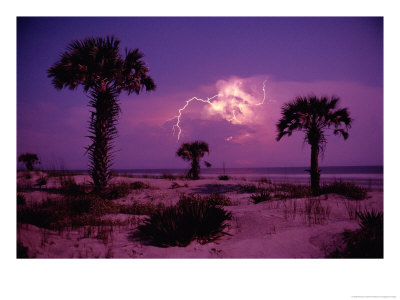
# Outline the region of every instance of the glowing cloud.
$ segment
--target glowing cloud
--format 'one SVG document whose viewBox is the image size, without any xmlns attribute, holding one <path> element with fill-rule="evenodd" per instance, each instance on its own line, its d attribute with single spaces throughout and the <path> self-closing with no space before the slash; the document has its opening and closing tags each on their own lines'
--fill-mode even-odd
<svg viewBox="0 0 400 300">
<path fill-rule="evenodd" d="M 256 120 L 255 116 L 258 108 L 257 107 L 265 103 L 266 97 L 266 92 L 265 87 L 267 80 L 264 80 L 262 84 L 262 94 L 260 91 L 259 84 L 258 86 L 252 82 L 245 79 L 232 78 L 229 80 L 221 80 L 216 83 L 217 92 L 219 93 L 209 98 L 203 99 L 195 97 L 188 99 L 183 107 L 178 110 L 178 115 L 169 120 L 176 120 L 176 122 L 173 126 L 173 131 L 178 130 L 177 138 L 180 139 L 182 133 L 182 129 L 180 126 L 181 119 L 183 112 L 189 105 L 193 101 L 198 101 L 208 104 L 205 108 L 205 112 L 207 116 L 222 118 L 234 125 L 239 124 L 245 125 L 254 124 Z M 232 136 L 225 140 L 228 141 L 232 140 Z"/>
</svg>

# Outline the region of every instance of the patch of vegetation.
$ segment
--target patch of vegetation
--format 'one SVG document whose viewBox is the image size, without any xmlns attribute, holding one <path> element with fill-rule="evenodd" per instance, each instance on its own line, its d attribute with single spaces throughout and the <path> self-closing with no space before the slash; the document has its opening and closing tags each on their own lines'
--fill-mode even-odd
<svg viewBox="0 0 400 300">
<path fill-rule="evenodd" d="M 346 231 L 343 233 L 344 247 L 339 247 L 328 256 L 331 258 L 383 258 L 383 212 L 370 211 L 358 212 L 357 216 L 359 220 L 360 229 L 355 231 Z"/>
<path fill-rule="evenodd" d="M 217 178 L 220 180 L 225 180 L 226 181 L 230 179 L 229 176 L 225 175 L 221 175 Z"/>
<path fill-rule="evenodd" d="M 259 190 L 254 194 L 250 196 L 254 204 L 258 204 L 258 203 L 272 200 L 271 193 L 266 190 Z"/>
<path fill-rule="evenodd" d="M 161 179 L 176 180 L 178 177 L 169 173 L 164 173 L 161 175 Z"/>
<path fill-rule="evenodd" d="M 36 185 L 40 187 L 41 189 L 42 187 L 42 186 L 47 184 L 47 178 L 45 176 L 41 176 L 36 182 Z"/>
<path fill-rule="evenodd" d="M 18 193 L 17 194 L 17 205 L 25 205 L 26 203 L 26 198 L 24 194 Z"/>
<path fill-rule="evenodd" d="M 260 184 L 261 183 L 268 184 L 272 184 L 272 181 L 269 179 L 265 177 L 263 177 L 259 179 Z"/>
<path fill-rule="evenodd" d="M 110 200 L 118 199 L 126 196 L 130 194 L 132 190 L 131 186 L 129 183 L 125 182 L 122 182 L 118 183 L 110 184 L 106 191 L 104 195 L 104 198 L 106 198 Z"/>
<path fill-rule="evenodd" d="M 60 181 L 61 185 L 60 189 L 60 193 L 66 196 L 80 196 L 86 194 L 86 190 L 85 186 L 77 184 L 74 178 L 69 176 L 64 176 L 66 177 L 60 177 Z"/>
<path fill-rule="evenodd" d="M 138 190 L 147 189 L 151 187 L 147 184 L 143 182 L 139 181 L 128 183 L 130 182 L 122 182 L 111 184 L 109 186 L 106 190 L 102 197 L 111 200 L 122 198 L 130 194 L 132 190 Z"/>
<path fill-rule="evenodd" d="M 24 246 L 21 242 L 17 242 L 17 258 L 29 258 L 28 253 L 28 248 Z"/>
<path fill-rule="evenodd" d="M 139 181 L 135 181 L 135 182 L 130 183 L 130 187 L 131 189 L 136 190 L 149 189 L 150 187 L 149 185 L 143 182 Z"/>
<path fill-rule="evenodd" d="M 223 194 L 213 193 L 208 196 L 203 197 L 203 200 L 208 202 L 210 205 L 217 206 L 229 206 L 233 205 L 233 204 L 229 197 Z"/>
<path fill-rule="evenodd" d="M 237 187 L 239 188 L 239 192 L 242 193 L 256 193 L 259 189 L 256 185 L 252 184 L 241 184 Z"/>
<path fill-rule="evenodd" d="M 152 203 L 145 203 L 135 202 L 132 204 L 127 205 L 125 204 L 119 204 L 117 205 L 118 211 L 119 213 L 137 215 L 149 215 L 154 213 L 158 210 L 164 209 L 165 207 L 163 203 L 160 203 L 156 205 Z"/>
<path fill-rule="evenodd" d="M 88 225 L 89 215 L 93 216 L 93 218 L 105 214 L 118 212 L 118 208 L 110 201 L 105 200 L 95 195 L 91 195 L 72 196 L 67 196 L 60 199 L 48 199 L 38 204 L 34 204 L 30 206 L 18 207 L 17 212 L 17 222 L 27 224 L 31 224 L 41 228 L 44 228 L 54 230 L 61 230 L 66 227 L 76 227 Z"/>
<path fill-rule="evenodd" d="M 355 200 L 361 200 L 366 199 L 368 195 L 366 189 L 349 182 L 345 182 L 340 180 L 341 181 L 336 181 L 330 184 L 325 185 L 320 188 L 320 193 L 322 194 L 326 194 L 333 193 L 345 196 L 347 198 Z"/>
<path fill-rule="evenodd" d="M 226 234 L 224 231 L 228 226 L 227 221 L 231 219 L 231 213 L 216 205 L 212 204 L 212 200 L 206 197 L 204 198 L 193 196 L 182 196 L 176 205 L 157 210 L 157 211 L 144 220 L 144 223 L 138 227 L 139 231 L 144 239 L 150 240 L 153 244 L 161 247 L 178 246 L 185 247 L 192 241 L 196 240 L 200 243 L 203 244 L 213 241 Z"/>
<path fill-rule="evenodd" d="M 280 185 L 275 185 L 275 198 L 280 199 L 304 198 L 308 197 L 312 195 L 310 187 L 305 185 L 285 184 L 278 184 Z"/>
</svg>

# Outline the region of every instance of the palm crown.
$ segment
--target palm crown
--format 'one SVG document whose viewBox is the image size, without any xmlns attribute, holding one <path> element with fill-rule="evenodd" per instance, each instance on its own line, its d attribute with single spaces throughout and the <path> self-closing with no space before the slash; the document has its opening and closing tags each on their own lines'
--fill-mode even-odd
<svg viewBox="0 0 400 300">
<path fill-rule="evenodd" d="M 67 88 L 74 89 L 81 84 L 86 92 L 97 84 L 103 83 L 111 85 L 118 93 L 125 89 L 129 94 L 135 92 L 137 95 L 144 87 L 147 90 L 155 90 L 155 85 L 151 77 L 148 76 L 149 69 L 142 60 L 143 55 L 138 49 L 132 50 L 125 49 L 125 58 L 123 59 L 119 53 L 119 40 L 112 37 L 104 38 L 87 38 L 82 41 L 76 40 L 69 44 L 66 52 L 62 54 L 60 60 L 48 69 L 48 76 L 53 78 L 52 83 L 58 89 Z"/>
<path fill-rule="evenodd" d="M 205 153 L 209 153 L 209 146 L 206 142 L 196 141 L 192 143 L 185 143 L 178 149 L 177 154 L 178 156 L 183 158 L 183 159 L 188 161 L 198 158 L 196 159 L 203 157 Z"/>
<path fill-rule="evenodd" d="M 182 144 L 180 148 L 177 151 L 177 156 L 181 157 L 185 160 L 190 161 L 192 161 L 191 166 L 191 168 L 188 173 L 188 177 L 193 179 L 197 179 L 199 178 L 200 168 L 199 160 L 203 157 L 205 153 L 209 153 L 209 146 L 206 142 L 200 141 L 196 141 L 192 143 L 186 143 Z"/>
<path fill-rule="evenodd" d="M 319 144 L 323 145 L 326 141 L 324 130 L 333 126 L 335 135 L 341 135 L 344 139 L 348 139 L 348 130 L 351 126 L 352 121 L 346 108 L 340 109 L 335 109 L 340 98 L 334 97 L 330 99 L 326 97 L 319 99 L 314 96 L 309 97 L 298 97 L 292 102 L 285 104 L 282 108 L 282 116 L 277 125 L 278 133 L 277 140 L 279 141 L 282 137 L 286 135 L 290 136 L 293 132 L 298 130 L 307 132 L 305 140 L 310 144 L 317 142 Z"/>
</svg>

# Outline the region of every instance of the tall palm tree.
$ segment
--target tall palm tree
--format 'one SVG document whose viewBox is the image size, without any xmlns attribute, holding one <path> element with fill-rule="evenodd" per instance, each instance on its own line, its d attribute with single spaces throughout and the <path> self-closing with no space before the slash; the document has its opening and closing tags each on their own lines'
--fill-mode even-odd
<svg viewBox="0 0 400 300">
<path fill-rule="evenodd" d="M 285 135 L 291 136 L 294 131 L 304 131 L 306 135 L 305 140 L 311 147 L 311 165 L 310 169 L 311 183 L 311 188 L 314 194 L 319 194 L 319 186 L 320 172 L 318 164 L 319 153 L 324 150 L 326 143 L 325 131 L 333 126 L 334 135 L 341 135 L 345 140 L 349 137 L 348 130 L 351 126 L 352 120 L 349 115 L 347 108 L 337 109 L 339 98 L 335 97 L 328 98 L 324 97 L 320 99 L 314 96 L 307 97 L 298 97 L 293 101 L 282 106 L 282 117 L 277 124 L 278 135 L 277 136 L 277 142 Z"/>
<path fill-rule="evenodd" d="M 195 180 L 199 179 L 200 167 L 200 159 L 206 154 L 204 153 L 209 153 L 209 146 L 206 142 L 200 141 L 196 141 L 192 143 L 183 143 L 177 151 L 177 156 L 181 157 L 187 161 L 191 161 L 191 168 L 188 173 L 187 177 Z"/>
<path fill-rule="evenodd" d="M 120 107 L 117 98 L 122 91 L 127 91 L 128 94 L 134 93 L 138 94 L 145 89 L 150 92 L 156 87 L 152 78 L 148 75 L 149 69 L 142 60 L 143 54 L 138 50 L 125 49 L 125 58 L 119 54 L 119 40 L 112 37 L 104 38 L 88 38 L 71 42 L 67 47 L 67 51 L 61 55 L 60 59 L 48 69 L 48 77 L 52 78 L 52 84 L 58 89 L 68 88 L 72 90 L 81 85 L 85 92 L 89 93 L 89 105 L 92 109 L 89 128 L 91 144 L 86 148 L 89 154 L 89 172 L 93 180 L 95 191 L 103 191 L 111 177 L 112 153 L 113 141 L 117 133 L 116 125 L 120 111 Z"/>
</svg>

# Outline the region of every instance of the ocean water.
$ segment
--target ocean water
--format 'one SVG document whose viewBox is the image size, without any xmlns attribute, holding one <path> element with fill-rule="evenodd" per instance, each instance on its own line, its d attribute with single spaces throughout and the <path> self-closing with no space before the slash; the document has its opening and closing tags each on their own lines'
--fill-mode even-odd
<svg viewBox="0 0 400 300">
<path fill-rule="evenodd" d="M 221 168 L 208 168 L 201 166 L 201 178 L 215 178 L 224 174 L 230 177 L 239 178 L 244 178 L 251 180 L 267 179 L 274 183 L 310 184 L 310 174 L 306 171 L 307 167 L 281 167 L 259 168 L 226 168 L 225 170 Z M 337 180 L 341 180 L 354 183 L 367 188 L 376 189 L 383 189 L 383 166 L 337 166 L 333 167 L 320 167 L 321 171 L 321 183 L 328 183 Z M 188 169 L 126 169 L 124 170 L 115 170 L 115 172 L 140 176 L 142 175 L 159 176 L 164 174 L 181 175 L 185 175 Z"/>
</svg>

